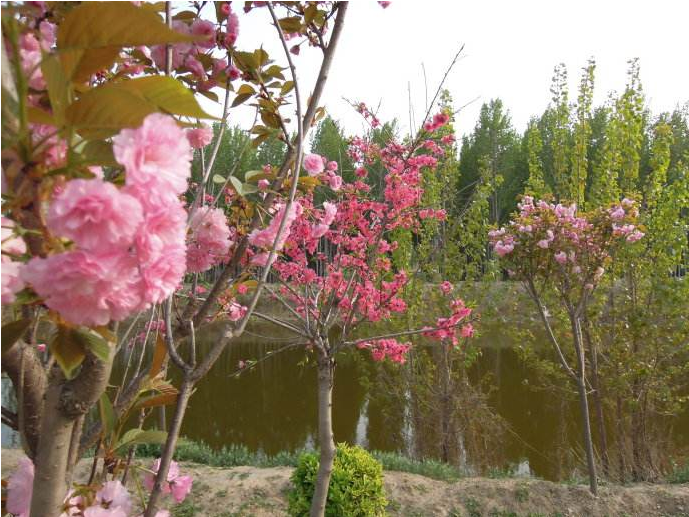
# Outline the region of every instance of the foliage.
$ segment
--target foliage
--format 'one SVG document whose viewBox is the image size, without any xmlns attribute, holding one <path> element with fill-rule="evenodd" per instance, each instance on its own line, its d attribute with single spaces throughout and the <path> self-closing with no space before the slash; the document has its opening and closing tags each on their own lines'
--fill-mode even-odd
<svg viewBox="0 0 689 517">
<path fill-rule="evenodd" d="M 382 466 L 374 457 L 359 447 L 339 443 L 333 469 L 325 516 L 380 516 L 385 515 L 386 500 L 383 487 Z M 318 454 L 309 453 L 301 456 L 298 465 L 291 478 L 294 487 L 289 496 L 289 514 L 295 516 L 308 515 L 311 504 L 318 465 Z"/>
</svg>

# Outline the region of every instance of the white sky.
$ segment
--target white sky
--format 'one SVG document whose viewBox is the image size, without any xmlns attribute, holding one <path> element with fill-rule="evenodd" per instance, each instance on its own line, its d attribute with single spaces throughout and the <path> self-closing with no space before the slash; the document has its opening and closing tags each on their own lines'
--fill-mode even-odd
<svg viewBox="0 0 689 517">
<path fill-rule="evenodd" d="M 595 105 L 602 103 L 610 90 L 623 90 L 626 78 L 627 59 L 640 57 L 642 83 L 651 109 L 655 114 L 689 101 L 689 0 L 599 0 L 449 1 L 427 0 L 423 2 L 396 0 L 385 10 L 372 0 L 350 2 L 346 23 L 322 102 L 331 115 L 343 123 L 350 134 L 363 128 L 360 117 L 342 99 L 360 100 L 373 107 L 380 105 L 379 116 L 383 122 L 397 116 L 404 131 L 409 127 L 408 88 L 409 83 L 417 124 L 425 111 L 425 91 L 422 63 L 426 69 L 430 99 L 457 49 L 464 43 L 463 58 L 456 64 L 446 84 L 454 99 L 456 108 L 471 102 L 459 115 L 456 126 L 459 135 L 471 131 L 476 121 L 481 103 L 499 96 L 510 111 L 515 128 L 523 130 L 529 118 L 543 111 L 550 99 L 549 87 L 554 66 L 563 61 L 569 69 L 571 99 L 575 98 L 581 68 L 592 55 L 597 60 Z M 239 47 L 247 50 L 262 45 L 280 65 L 286 63 L 266 9 L 257 9 L 246 15 L 240 11 Z M 319 51 L 302 46 L 301 56 L 295 57 L 303 98 L 310 92 L 320 61 Z M 234 109 L 230 119 L 241 124 L 248 124 L 248 109 Z"/>
</svg>

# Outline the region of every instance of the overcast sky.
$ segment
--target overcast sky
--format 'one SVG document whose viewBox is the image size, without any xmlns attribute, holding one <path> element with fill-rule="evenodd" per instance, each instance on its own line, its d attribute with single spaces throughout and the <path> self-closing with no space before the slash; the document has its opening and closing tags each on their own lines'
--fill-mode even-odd
<svg viewBox="0 0 689 517">
<path fill-rule="evenodd" d="M 464 44 L 463 56 L 452 71 L 446 84 L 457 107 L 468 104 L 459 115 L 456 126 L 459 135 L 472 130 L 482 103 L 499 96 L 510 110 L 515 128 L 522 130 L 531 116 L 542 112 L 550 100 L 549 88 L 554 66 L 562 61 L 569 69 L 571 98 L 575 98 L 581 68 L 592 55 L 597 61 L 595 104 L 603 103 L 609 91 L 624 89 L 628 58 L 640 57 L 642 83 L 651 109 L 656 113 L 689 101 L 689 0 L 660 0 L 650 1 L 620 0 L 428 1 L 420 2 L 397 0 L 384 10 L 376 1 L 350 2 L 346 23 L 323 99 L 328 112 L 343 123 L 350 134 L 363 128 L 359 118 L 341 97 L 362 101 L 373 107 L 380 105 L 379 118 L 384 121 L 396 117 L 405 132 L 409 125 L 409 84 L 417 125 L 425 110 L 424 64 L 430 98 L 457 50 Z M 241 11 L 238 47 L 248 49 L 263 45 L 278 62 L 285 63 L 274 30 L 267 22 L 269 14 L 264 8 L 245 14 Z M 304 47 L 301 55 L 295 58 L 303 96 L 309 94 L 319 63 L 319 51 Z M 246 123 L 247 111 L 232 112 L 236 122 Z"/>
</svg>

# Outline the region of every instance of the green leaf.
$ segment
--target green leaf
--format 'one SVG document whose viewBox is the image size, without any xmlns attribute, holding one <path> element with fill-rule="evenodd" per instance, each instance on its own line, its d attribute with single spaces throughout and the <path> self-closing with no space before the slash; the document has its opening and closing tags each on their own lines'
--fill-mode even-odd
<svg viewBox="0 0 689 517">
<path fill-rule="evenodd" d="M 301 22 L 301 18 L 297 16 L 288 17 L 278 20 L 281 29 L 286 33 L 297 33 L 301 31 L 302 26 Z"/>
<path fill-rule="evenodd" d="M 281 88 L 280 92 L 283 96 L 290 92 L 294 87 L 294 81 L 289 80 L 289 81 L 284 82 L 284 83 Z"/>
<path fill-rule="evenodd" d="M 172 77 L 162 76 L 150 76 L 131 80 L 120 83 L 122 88 L 132 91 L 138 92 L 148 101 L 167 113 L 195 118 L 202 118 L 217 119 L 217 117 L 207 114 L 199 105 L 192 91 L 185 87 L 178 81 Z"/>
<path fill-rule="evenodd" d="M 116 420 L 114 409 L 110 400 L 107 393 L 103 393 L 99 400 L 99 411 L 102 424 L 106 435 L 109 435 L 113 430 L 115 428 Z"/>
<path fill-rule="evenodd" d="M 231 105 L 231 107 L 235 107 L 243 103 L 247 100 L 252 97 L 253 94 L 240 94 L 236 96 Z"/>
<path fill-rule="evenodd" d="M 57 49 L 62 50 L 72 48 L 89 49 L 113 46 L 124 47 L 148 46 L 165 43 L 192 42 L 194 38 L 168 28 L 161 17 L 152 10 L 138 7 L 129 2 L 84 2 L 68 13 L 58 27 L 57 40 Z"/>
<path fill-rule="evenodd" d="M 58 364 L 61 368 L 66 378 L 71 379 L 76 368 L 81 365 L 85 357 L 85 352 L 81 343 L 75 338 L 71 329 L 60 325 L 56 334 L 50 345 L 50 349 Z"/>
<path fill-rule="evenodd" d="M 53 54 L 46 54 L 41 63 L 41 70 L 47 86 L 51 106 L 55 123 L 58 127 L 62 127 L 64 120 L 64 113 L 66 108 L 69 103 L 69 96 L 70 80 L 65 74 L 57 56 Z"/>
<path fill-rule="evenodd" d="M 198 104 L 192 92 L 174 78 L 162 76 L 153 76 L 106 84 L 85 93 L 78 100 L 70 105 L 66 113 L 66 118 L 82 135 L 93 138 L 104 138 L 117 132 L 122 128 L 139 126 L 147 115 L 160 111 L 172 114 L 197 118 L 215 118 L 205 113 Z"/>
<path fill-rule="evenodd" d="M 145 430 L 136 428 L 138 429 L 131 429 L 125 433 L 115 447 L 116 450 L 133 445 L 140 444 L 164 444 L 168 435 L 165 431 L 153 430 Z"/>
<path fill-rule="evenodd" d="M 31 324 L 32 320 L 27 318 L 23 318 L 3 325 L 1 329 L 2 338 L 1 342 L 2 352 L 3 353 L 7 350 L 22 337 Z"/>
<path fill-rule="evenodd" d="M 220 184 L 224 184 L 226 180 L 227 179 L 218 174 L 214 174 L 212 178 L 213 183 Z"/>
<path fill-rule="evenodd" d="M 73 338 L 80 344 L 84 350 L 89 350 L 97 357 L 104 362 L 109 360 L 111 348 L 108 342 L 99 334 L 97 332 L 86 327 L 81 327 L 72 330 Z"/>
<path fill-rule="evenodd" d="M 231 177 L 230 180 L 234 189 L 240 196 L 245 197 L 246 195 L 254 193 L 258 191 L 257 186 L 246 183 L 242 183 L 239 179 L 235 177 Z"/>
<path fill-rule="evenodd" d="M 120 47 L 116 46 L 107 46 L 107 47 L 88 49 L 68 49 L 60 52 L 59 55 L 65 75 L 75 82 L 85 82 L 95 73 L 104 69 L 108 69 L 112 66 L 119 55 L 120 51 Z"/>
<path fill-rule="evenodd" d="M 101 140 L 94 140 L 86 143 L 81 151 L 81 155 L 82 163 L 89 165 L 95 165 L 116 166 L 117 164 L 113 152 L 112 144 L 113 143 Z"/>
<path fill-rule="evenodd" d="M 273 176 L 273 174 L 269 172 L 266 172 L 262 170 L 251 170 L 246 172 L 244 178 L 246 182 L 252 180 L 257 181 L 261 179 L 266 179 Z"/>
</svg>

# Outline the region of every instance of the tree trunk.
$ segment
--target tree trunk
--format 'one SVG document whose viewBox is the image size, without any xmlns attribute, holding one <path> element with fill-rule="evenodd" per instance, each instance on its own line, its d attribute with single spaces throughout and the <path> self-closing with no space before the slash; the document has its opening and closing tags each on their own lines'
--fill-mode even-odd
<svg viewBox="0 0 689 517">
<path fill-rule="evenodd" d="M 318 360 L 318 421 L 320 456 L 320 462 L 310 512 L 310 517 L 324 517 L 329 486 L 336 450 L 333 437 L 332 420 L 332 394 L 334 379 L 334 370 L 335 366 L 333 358 L 324 353 Z"/>
<path fill-rule="evenodd" d="M 603 470 L 605 477 L 609 478 L 609 458 L 607 440 L 607 436 L 602 399 L 603 399 L 602 390 L 598 373 L 598 350 L 596 344 L 590 334 L 588 326 L 588 320 L 585 318 L 584 323 L 583 333 L 591 358 L 591 380 L 593 388 L 594 404 L 598 429 L 600 448 Z"/>
<path fill-rule="evenodd" d="M 174 415 L 161 456 L 159 467 L 146 509 L 144 517 L 153 517 L 158 510 L 157 506 L 162 492 L 163 485 L 167 480 L 169 469 L 176 446 L 187 406 L 193 389 L 193 382 L 185 375 L 178 396 Z"/>
<path fill-rule="evenodd" d="M 575 348 L 578 363 L 577 384 L 582 422 L 583 439 L 587 460 L 590 490 L 593 495 L 597 495 L 597 478 L 596 469 L 590 425 L 590 419 L 586 388 L 585 360 L 580 320 L 577 315 L 572 315 L 571 317 Z"/>
<path fill-rule="evenodd" d="M 19 430 L 22 435 L 23 446 L 28 457 L 34 459 L 37 453 L 45 395 L 48 381 L 44 368 L 38 356 L 33 349 L 18 341 L 2 354 L 2 371 L 7 373 L 14 387 L 17 394 L 22 393 L 22 404 L 18 399 L 17 412 L 19 421 L 23 426 L 23 430 L 21 424 Z"/>
<path fill-rule="evenodd" d="M 35 472 L 30 517 L 58 517 L 67 492 L 67 479 L 70 461 L 70 448 L 75 423 L 90 410 L 100 397 L 107 386 L 112 365 L 112 356 L 105 362 L 89 354 L 84 360 L 79 374 L 72 380 L 66 382 L 60 368 L 54 365 L 46 395 L 41 424 L 41 430 L 35 462 Z"/>
<path fill-rule="evenodd" d="M 59 409 L 60 389 L 48 389 L 46 397 L 41 429 L 47 431 L 41 434 L 35 461 L 35 472 L 31 505 L 31 517 L 56 517 L 60 515 L 62 506 L 67 492 L 67 483 L 65 475 L 67 471 L 68 457 L 74 420 L 66 417 Z"/>
<path fill-rule="evenodd" d="M 625 456 L 626 454 L 626 445 L 624 425 L 624 420 L 621 396 L 618 394 L 616 398 L 617 440 L 618 458 L 619 482 L 623 483 L 626 482 L 627 474 L 627 469 Z"/>
</svg>

